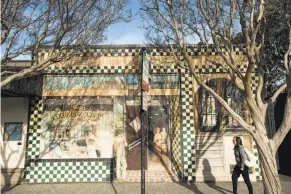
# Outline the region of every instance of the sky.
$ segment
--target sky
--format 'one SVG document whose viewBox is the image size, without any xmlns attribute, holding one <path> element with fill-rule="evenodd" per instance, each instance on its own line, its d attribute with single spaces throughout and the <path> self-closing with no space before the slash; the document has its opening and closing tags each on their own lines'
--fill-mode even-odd
<svg viewBox="0 0 291 194">
<path fill-rule="evenodd" d="M 102 44 L 100 45 L 123 44 L 144 44 L 146 43 L 144 37 L 144 30 L 140 27 L 142 27 L 142 23 L 139 12 L 140 6 L 140 4 L 138 0 L 130 0 L 129 8 L 131 9 L 134 16 L 130 22 L 126 23 L 127 22 L 117 23 L 112 25 L 106 30 L 105 34 L 107 38 L 106 40 L 99 44 Z M 32 56 L 28 55 L 21 55 L 14 59 L 17 60 L 30 60 Z M 1 57 L 3 53 L 1 52 Z M 2 51 L 2 47 L 1 50 Z"/>
<path fill-rule="evenodd" d="M 110 26 L 109 27 L 105 32 L 107 39 L 100 43 L 102 45 L 110 45 L 115 44 L 113 45 L 130 44 L 146 44 L 146 41 L 144 37 L 145 30 L 143 29 L 142 28 L 142 20 L 140 16 L 140 4 L 138 0 L 130 0 L 129 7 L 132 10 L 133 16 L 132 20 L 128 23 L 124 22 L 117 23 Z M 30 56 L 24 56 L 22 55 L 16 58 L 17 59 L 19 60 L 24 59 L 30 59 Z M 190 43 L 195 42 L 194 39 L 188 39 L 187 37 L 187 42 Z"/>
<path fill-rule="evenodd" d="M 130 0 L 129 8 L 131 8 L 134 15 L 133 20 L 128 23 L 118 23 L 110 26 L 106 32 L 105 35 L 107 36 L 107 40 L 100 44 L 145 44 L 144 34 L 144 30 L 140 27 L 142 27 L 141 19 L 139 14 L 140 4 L 138 0 Z"/>
</svg>

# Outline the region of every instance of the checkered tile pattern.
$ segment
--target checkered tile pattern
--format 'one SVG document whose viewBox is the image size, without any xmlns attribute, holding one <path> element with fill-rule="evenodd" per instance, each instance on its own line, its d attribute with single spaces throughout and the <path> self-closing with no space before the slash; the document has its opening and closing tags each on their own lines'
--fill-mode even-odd
<svg viewBox="0 0 291 194">
<path fill-rule="evenodd" d="M 96 159 L 96 161 L 91 161 L 91 159 L 77 159 L 70 161 L 64 159 L 60 161 L 45 160 L 39 159 L 40 151 L 40 135 L 41 123 L 43 111 L 43 100 L 38 98 L 32 99 L 31 104 L 29 127 L 27 143 L 25 169 L 25 183 L 35 183 L 76 182 L 97 182 L 112 181 L 114 177 L 115 161 L 114 159 Z"/>
<path fill-rule="evenodd" d="M 226 50 L 227 49 L 223 48 L 219 51 L 218 51 L 212 46 L 207 47 L 196 45 L 188 45 L 186 49 L 187 54 L 190 56 L 200 56 L 205 55 L 212 56 L 219 55 L 219 52 L 226 52 Z M 148 51 L 153 56 L 172 56 L 172 53 L 170 48 L 165 47 L 163 48 L 149 48 Z M 241 48 L 237 47 L 235 49 L 235 54 L 238 55 L 243 55 L 243 52 Z M 174 48 L 174 50 L 175 54 L 179 56 L 181 54 L 178 49 L 179 48 Z"/>
<path fill-rule="evenodd" d="M 253 141 L 254 143 L 254 154 L 256 158 L 256 162 L 254 167 L 255 169 L 256 180 L 262 180 L 262 175 L 259 162 L 259 157 L 257 147 L 255 143 L 255 141 Z"/>
<path fill-rule="evenodd" d="M 174 65 L 153 65 L 152 63 L 151 72 L 151 73 L 156 74 L 169 74 L 178 73 L 179 69 L 179 67 L 178 66 L 173 64 Z"/>
<path fill-rule="evenodd" d="M 26 145 L 26 163 L 27 163 L 31 160 L 37 159 L 39 158 L 40 150 L 39 146 L 40 142 L 40 135 L 39 131 L 41 127 L 41 123 L 43 110 L 43 104 L 41 99 L 37 98 L 31 100 L 31 104 L 30 109 L 31 107 L 30 114 L 29 126 L 28 137 L 28 141 Z"/>
<path fill-rule="evenodd" d="M 139 73 L 139 66 L 130 65 L 128 66 L 84 66 L 86 65 L 80 66 L 73 66 L 75 65 L 67 67 L 61 66 L 52 66 L 48 67 L 45 71 L 46 74 L 116 74 L 129 73 L 127 74 L 134 73 Z"/>
<path fill-rule="evenodd" d="M 80 52 L 84 53 L 80 56 L 94 57 L 107 56 L 137 56 L 139 53 L 142 47 L 143 46 L 137 46 L 133 47 L 124 45 L 126 46 L 120 46 L 116 47 L 112 46 L 101 46 L 94 48 L 93 47 L 86 49 L 82 49 L 84 50 Z M 50 51 L 48 47 L 47 49 L 43 49 L 39 52 L 38 53 L 38 57 L 48 57 Z M 68 51 L 63 51 L 66 52 L 71 52 L 71 50 L 66 50 Z"/>
<path fill-rule="evenodd" d="M 81 56 L 93 57 L 108 56 L 108 57 L 113 56 L 138 56 L 140 51 L 141 51 L 142 47 L 147 47 L 147 51 L 150 55 L 155 56 L 171 56 L 173 55 L 170 48 L 168 47 L 148 47 L 145 45 L 134 45 L 112 46 L 106 45 L 104 46 L 92 46 L 87 49 L 83 49 Z M 219 55 L 219 52 L 224 52 L 224 54 L 227 50 L 223 48 L 219 51 L 218 51 L 211 45 L 208 47 L 197 45 L 188 45 L 186 49 L 188 55 L 191 56 L 200 56 L 205 55 L 212 56 Z M 37 57 L 40 58 L 46 58 L 49 56 L 49 52 L 50 52 L 49 48 L 43 48 L 42 50 L 37 53 Z M 241 48 L 237 47 L 235 49 L 235 54 L 238 55 L 243 55 L 243 51 Z M 181 55 L 181 54 L 178 48 L 174 48 L 175 55 Z M 71 50 L 66 50 L 68 51 L 62 51 L 65 52 L 71 52 Z"/>
<path fill-rule="evenodd" d="M 105 73 L 111 74 L 136 73 L 140 73 L 138 65 L 118 66 L 86 66 L 84 65 L 80 66 L 80 65 L 76 66 L 72 65 L 67 67 L 61 66 L 51 66 L 47 68 L 46 67 L 45 74 L 107 74 Z M 227 73 L 227 71 L 219 64 L 209 64 L 207 65 L 194 65 L 194 70 L 195 68 L 196 73 L 201 74 L 225 73 Z M 168 66 L 160 65 L 153 65 L 152 64 L 151 73 L 156 74 L 169 74 L 178 73 L 179 67 L 176 65 L 166 65 Z M 248 65 L 238 65 L 239 70 L 243 73 L 246 72 L 247 66 Z"/>
<path fill-rule="evenodd" d="M 201 74 L 206 74 L 221 73 L 219 74 L 223 73 L 227 73 L 226 69 L 221 65 L 219 64 L 214 64 L 200 65 L 196 65 L 198 64 L 194 65 L 194 70 L 195 68 L 196 73 Z M 237 65 L 237 67 L 241 73 L 245 73 L 247 69 L 247 64 L 239 65 L 241 64 Z"/>
<path fill-rule="evenodd" d="M 253 91 L 254 97 L 255 95 L 259 81 L 259 76 L 257 74 L 253 74 L 252 76 L 251 85 L 251 90 Z"/>
<path fill-rule="evenodd" d="M 254 169 L 255 167 L 255 171 L 256 179 L 258 180 L 262 180 L 262 176 L 260 167 L 259 158 L 257 147 L 255 143 L 255 140 L 254 142 L 254 154 L 256 157 L 256 163 Z M 255 97 L 256 96 L 256 92 L 259 81 L 259 77 L 255 72 L 252 77 L 252 81 L 251 84 L 252 84 L 251 88 L 253 92 L 253 96 Z M 250 117 L 250 122 L 253 123 L 252 119 Z"/>
<path fill-rule="evenodd" d="M 193 99 L 192 82 L 192 78 L 190 74 L 184 70 L 182 70 L 181 77 L 181 88 L 182 122 L 182 148 L 183 158 L 182 162 L 183 166 L 183 181 L 194 181 L 196 172 L 195 174 L 196 169 L 195 160 L 195 141 L 194 118 L 194 114 L 193 105 L 194 101 Z"/>
<path fill-rule="evenodd" d="M 180 107 L 179 96 L 172 96 L 171 99 L 171 124 L 172 134 L 171 138 L 172 146 L 172 163 L 174 168 L 172 168 L 176 176 L 182 179 L 182 175 L 181 150 L 182 149 L 181 144 L 181 130 L 180 126 L 181 118 L 181 112 Z"/>
<path fill-rule="evenodd" d="M 45 162 L 39 161 L 41 162 L 35 162 L 31 163 L 27 169 L 25 180 L 26 183 L 47 183 L 70 182 L 108 182 L 113 181 L 114 175 L 114 171 L 112 171 L 112 162 L 108 161 L 109 162 L 101 161 L 77 161 L 63 162 L 65 161 L 58 162 L 54 161 L 54 162 L 45 161 Z"/>
</svg>

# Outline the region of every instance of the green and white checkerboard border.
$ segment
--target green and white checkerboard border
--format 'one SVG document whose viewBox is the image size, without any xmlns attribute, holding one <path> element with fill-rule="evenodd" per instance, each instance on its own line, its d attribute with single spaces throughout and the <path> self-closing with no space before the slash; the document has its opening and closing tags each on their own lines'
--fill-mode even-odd
<svg viewBox="0 0 291 194">
<path fill-rule="evenodd" d="M 114 180 L 115 174 L 115 158 L 87 159 L 72 159 L 52 160 L 48 160 L 40 159 L 40 132 L 41 122 L 43 111 L 43 99 L 36 98 L 31 100 L 31 105 L 29 127 L 26 150 L 25 169 L 24 177 L 25 183 L 45 183 L 68 182 L 109 182 Z"/>
<path fill-rule="evenodd" d="M 183 181 L 187 182 L 191 182 L 195 181 L 196 167 L 195 144 L 195 140 L 194 117 L 193 103 L 194 103 L 193 97 L 193 93 L 192 89 L 193 85 L 192 81 L 192 77 L 188 71 L 182 68 L 181 73 L 181 95 L 182 117 L 182 125 L 181 129 L 182 135 L 182 155 L 183 177 Z"/>
<path fill-rule="evenodd" d="M 30 165 L 26 170 L 26 175 L 25 179 L 27 183 L 56 183 L 61 182 L 59 183 L 68 182 L 109 182 L 113 181 L 114 175 L 113 167 L 114 163 L 113 159 L 108 159 L 108 161 L 85 161 L 87 160 L 81 161 L 52 161 L 54 162 L 46 161 L 41 160 Z"/>
<path fill-rule="evenodd" d="M 105 163 L 101 161 L 93 161 L 88 164 L 88 168 L 80 167 L 80 165 L 87 161 L 47 161 L 39 159 L 39 150 L 40 136 L 39 131 L 43 108 L 41 99 L 36 99 L 31 102 L 32 104 L 27 148 L 25 178 L 26 182 L 79 182 L 84 181 L 88 182 L 105 181 L 111 181 L 115 175 L 111 168 L 114 166 L 114 161 Z M 194 181 L 196 168 L 195 163 L 195 138 L 194 119 L 192 83 L 192 78 L 189 72 L 184 69 L 181 70 L 175 65 L 162 66 L 158 65 L 153 65 L 151 69 L 151 74 L 177 74 L 181 71 L 181 115 L 180 140 L 175 141 L 177 145 L 174 149 L 172 158 L 173 157 L 182 164 L 177 163 L 182 170 L 182 176 L 181 177 L 178 172 L 177 174 L 183 181 Z M 139 67 L 134 65 L 122 66 L 92 66 L 79 66 L 61 67 L 51 66 L 46 69 L 46 74 L 123 74 L 140 73 Z M 203 74 L 226 73 L 222 67 L 218 65 L 211 65 L 207 66 L 197 66 L 195 69 L 197 73 Z M 197 56 L 206 54 L 217 55 L 216 52 L 201 50 L 192 47 L 189 51 L 190 55 Z M 158 52 L 153 50 L 152 55 L 155 56 L 170 56 L 164 51 L 160 51 Z M 119 56 L 137 56 L 140 50 L 133 49 L 131 54 L 129 53 L 125 55 L 116 55 Z M 77 177 L 78 176 L 72 175 L 76 172 L 81 173 L 86 172 L 86 176 L 81 175 Z M 257 177 L 260 177 L 260 170 L 258 164 L 256 168 Z M 53 174 L 55 171 L 61 174 L 57 176 Z M 255 88 L 256 79 L 255 77 L 253 87 Z M 65 168 L 61 168 L 63 164 L 67 164 Z M 237 51 L 237 54 L 241 55 L 241 51 Z M 239 67 L 246 69 L 246 65 Z M 90 172 L 97 174 L 98 176 L 90 174 Z M 116 56 L 107 54 L 103 56 Z M 42 171 L 42 175 L 38 173 Z M 47 174 L 44 169 L 50 174 Z M 257 159 L 257 165 L 259 162 Z"/>
</svg>

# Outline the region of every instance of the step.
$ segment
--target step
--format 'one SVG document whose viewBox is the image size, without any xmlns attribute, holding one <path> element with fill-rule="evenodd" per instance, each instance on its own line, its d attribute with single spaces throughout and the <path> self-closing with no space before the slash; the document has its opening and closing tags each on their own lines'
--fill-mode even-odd
<svg viewBox="0 0 291 194">
<path fill-rule="evenodd" d="M 196 166 L 196 174 L 200 174 L 204 172 L 208 172 L 215 173 L 213 172 L 217 173 L 216 172 L 218 173 L 225 172 L 224 167 L 225 166 L 216 166 L 208 167 L 200 166 Z"/>
<path fill-rule="evenodd" d="M 206 144 L 200 143 L 202 144 L 196 143 L 195 145 L 197 150 L 198 149 L 207 149 L 212 147 L 216 147 L 223 148 L 223 143 L 221 142 L 212 143 L 214 142 L 210 143 L 212 142 L 208 143 L 204 143 Z"/>
<path fill-rule="evenodd" d="M 218 151 L 217 152 L 213 152 L 209 151 L 210 152 L 201 153 L 197 153 L 196 151 L 196 159 L 203 159 L 201 158 L 205 159 L 203 158 L 207 159 L 220 158 L 224 157 L 223 156 L 223 154 Z"/>
<path fill-rule="evenodd" d="M 196 135 L 196 142 L 223 142 L 223 139 L 222 138 L 218 138 L 214 137 L 216 138 L 212 137 L 197 137 Z"/>
<path fill-rule="evenodd" d="M 201 132 L 198 134 L 196 134 L 196 136 L 203 137 L 208 137 L 206 136 L 215 137 L 219 137 L 223 136 L 225 132 Z"/>
<path fill-rule="evenodd" d="M 202 158 L 206 158 L 207 160 L 208 156 L 210 158 L 223 158 L 224 156 L 223 150 L 196 150 L 195 155 L 196 155 L 196 159 Z"/>
<path fill-rule="evenodd" d="M 200 169 L 199 166 L 197 166 L 196 171 L 197 173 L 202 174 L 200 173 L 213 174 L 217 175 L 224 174 L 229 174 L 229 173 L 227 170 L 226 172 L 223 166 L 219 166 L 205 167 L 202 166 Z"/>
<path fill-rule="evenodd" d="M 216 151 L 221 150 L 222 154 L 223 153 L 223 149 L 224 150 L 222 146 L 213 146 L 207 147 L 197 146 L 196 148 L 196 152 L 198 150 L 203 150 L 207 151 L 212 150 L 218 150 Z"/>
<path fill-rule="evenodd" d="M 222 169 L 223 170 L 217 171 L 207 171 L 207 170 L 200 172 L 196 172 L 196 176 L 212 176 L 216 177 L 223 176 L 231 176 L 231 175 L 228 171 L 228 173 Z"/>
<path fill-rule="evenodd" d="M 223 138 L 223 136 L 213 135 L 196 135 L 195 137 L 196 139 L 209 141 L 209 140 L 213 141 L 214 140 L 222 140 Z"/>
<path fill-rule="evenodd" d="M 196 176 L 196 182 L 230 182 L 231 180 L 231 175 L 227 176 L 214 176 L 211 175 L 207 176 Z"/>
<path fill-rule="evenodd" d="M 217 150 L 219 149 L 215 150 L 205 150 L 199 149 L 201 150 L 196 150 L 195 154 L 196 152 L 196 155 L 203 154 L 209 154 L 207 155 L 216 154 L 223 154 L 224 153 L 223 150 Z"/>
<path fill-rule="evenodd" d="M 201 160 L 196 160 L 196 166 L 200 167 L 203 166 L 209 166 L 213 167 L 214 166 L 224 166 L 223 162 L 224 162 L 223 160 L 219 159 L 213 159 L 209 160 L 203 159 Z"/>
</svg>

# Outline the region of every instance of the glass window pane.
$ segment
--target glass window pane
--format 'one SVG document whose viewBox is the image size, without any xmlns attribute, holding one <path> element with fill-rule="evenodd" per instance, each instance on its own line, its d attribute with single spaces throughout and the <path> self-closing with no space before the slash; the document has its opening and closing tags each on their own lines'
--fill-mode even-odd
<svg viewBox="0 0 291 194">
<path fill-rule="evenodd" d="M 152 79 L 151 88 L 156 89 L 174 89 L 179 87 L 179 77 L 174 75 L 170 75 L 166 76 L 162 75 L 154 76 L 152 76 Z"/>
<path fill-rule="evenodd" d="M 71 80 L 71 85 L 70 89 L 84 89 L 84 77 L 72 77 Z"/>
<path fill-rule="evenodd" d="M 131 76 L 126 76 L 126 81 L 127 85 L 135 85 L 139 84 L 139 76 L 135 75 L 129 75 Z"/>
<path fill-rule="evenodd" d="M 58 83 L 55 81 L 55 77 L 53 76 L 47 76 L 45 79 L 45 89 L 48 90 L 56 90 L 57 88 Z"/>
<path fill-rule="evenodd" d="M 68 90 L 70 85 L 70 77 L 66 76 L 47 76 L 45 80 L 46 85 L 45 88 L 47 90 Z"/>
<path fill-rule="evenodd" d="M 85 77 L 85 88 L 88 89 L 97 89 L 102 90 L 115 89 L 119 90 L 124 88 L 124 77 L 120 75 L 99 75 L 101 76 L 91 77 Z"/>
<path fill-rule="evenodd" d="M 21 141 L 22 133 L 22 131 L 23 123 L 5 123 L 4 126 L 4 141 Z"/>
<path fill-rule="evenodd" d="M 60 76 L 62 77 L 56 77 L 57 83 L 59 83 L 57 88 L 60 90 L 68 90 L 70 86 L 70 77 Z"/>
</svg>

